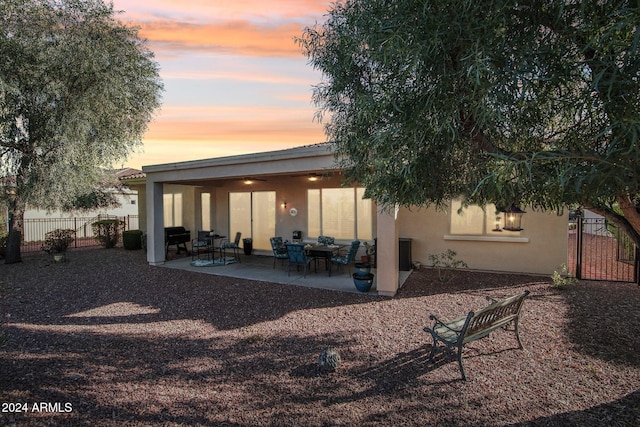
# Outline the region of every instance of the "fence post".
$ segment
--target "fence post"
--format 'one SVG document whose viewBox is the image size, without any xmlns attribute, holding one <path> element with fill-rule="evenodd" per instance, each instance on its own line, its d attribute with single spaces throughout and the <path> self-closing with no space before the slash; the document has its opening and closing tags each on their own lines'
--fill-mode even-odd
<svg viewBox="0 0 640 427">
<path fill-rule="evenodd" d="M 634 258 L 634 282 L 640 286 L 640 276 L 639 272 L 640 266 L 640 247 L 636 246 L 635 245 Z"/>
<path fill-rule="evenodd" d="M 575 277 L 578 279 L 582 279 L 582 257 L 583 235 L 583 222 L 582 213 L 580 210 L 576 216 L 576 266 Z"/>
</svg>

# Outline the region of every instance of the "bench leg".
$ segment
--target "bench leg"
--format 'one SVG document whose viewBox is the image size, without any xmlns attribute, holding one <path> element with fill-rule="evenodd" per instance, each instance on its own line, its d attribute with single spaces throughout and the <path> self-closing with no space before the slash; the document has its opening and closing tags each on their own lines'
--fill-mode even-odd
<svg viewBox="0 0 640 427">
<path fill-rule="evenodd" d="M 517 317 L 514 321 L 514 328 L 517 341 L 520 349 L 524 350 L 524 347 L 521 341 L 519 334 L 519 324 L 518 319 Z"/>
<path fill-rule="evenodd" d="M 459 367 L 463 381 L 466 381 L 466 376 L 464 370 L 464 368 L 462 362 L 462 346 L 459 346 L 457 352 L 457 356 Z"/>
</svg>

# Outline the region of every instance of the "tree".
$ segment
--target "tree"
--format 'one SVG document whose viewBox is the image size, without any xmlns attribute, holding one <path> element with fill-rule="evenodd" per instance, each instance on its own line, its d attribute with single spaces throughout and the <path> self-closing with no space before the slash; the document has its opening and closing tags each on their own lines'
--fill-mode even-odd
<svg viewBox="0 0 640 427">
<path fill-rule="evenodd" d="M 545 209 L 559 209 L 576 204 L 594 210 L 619 225 L 640 245 L 640 114 L 640 11 L 637 0 L 620 1 L 502 0 L 349 0 L 333 6 L 324 23 L 305 29 L 299 43 L 313 66 L 323 72 L 323 81 L 314 88 L 314 101 L 319 107 L 318 116 L 331 115 L 325 127 L 328 138 L 336 144 L 336 154 L 348 180 L 366 185 L 367 195 L 383 206 L 442 206 L 452 198 L 463 196 L 467 203 L 507 205 L 514 203 Z"/>
<path fill-rule="evenodd" d="M 136 28 L 129 27 L 116 20 L 112 4 L 105 4 L 99 0 L 1 0 L 0 5 L 0 134 L 0 177 L 5 177 L 1 195 L 8 207 L 10 226 L 6 259 L 7 263 L 20 261 L 20 242 L 23 229 L 23 216 L 26 205 L 43 209 L 70 209 L 76 205 L 107 200 L 94 191 L 104 182 L 104 172 L 117 162 L 124 160 L 129 152 L 141 145 L 141 139 L 154 112 L 159 107 L 162 84 L 152 53 L 138 36 Z"/>
</svg>

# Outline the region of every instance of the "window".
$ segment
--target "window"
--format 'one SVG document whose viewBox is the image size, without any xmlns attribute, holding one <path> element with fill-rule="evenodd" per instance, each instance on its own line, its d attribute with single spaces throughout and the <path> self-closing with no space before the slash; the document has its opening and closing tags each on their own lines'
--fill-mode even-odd
<svg viewBox="0 0 640 427">
<path fill-rule="evenodd" d="M 164 213 L 164 223 L 165 227 L 176 226 L 182 226 L 182 193 L 169 193 L 163 195 Z"/>
<path fill-rule="evenodd" d="M 210 193 L 201 193 L 201 218 L 202 230 L 212 230 L 211 223 L 211 197 Z"/>
<path fill-rule="evenodd" d="M 236 232 L 242 232 L 242 238 L 252 237 L 253 241 L 253 249 L 271 249 L 269 238 L 275 235 L 276 213 L 276 191 L 259 191 L 255 192 L 233 192 L 229 193 L 229 226 L 230 238 L 233 239 Z"/>
<path fill-rule="evenodd" d="M 372 240 L 372 203 L 370 199 L 363 199 L 364 188 L 326 188 L 324 189 L 309 189 L 307 197 L 308 209 L 308 235 L 313 238 L 322 235 L 331 236 L 343 240 L 350 240 L 354 239 L 367 240 Z"/>
<path fill-rule="evenodd" d="M 472 205 L 462 209 L 462 200 L 453 200 L 451 204 L 451 220 L 450 233 L 453 235 L 495 235 L 501 233 L 493 230 L 496 228 L 496 217 L 502 217 L 502 213 L 496 213 L 496 207 L 492 204 L 488 204 L 483 208 L 476 205 Z"/>
</svg>

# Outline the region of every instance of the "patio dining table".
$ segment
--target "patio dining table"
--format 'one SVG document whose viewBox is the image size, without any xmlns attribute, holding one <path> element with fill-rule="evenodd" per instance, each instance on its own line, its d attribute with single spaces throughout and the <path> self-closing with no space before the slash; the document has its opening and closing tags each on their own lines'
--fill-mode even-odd
<svg viewBox="0 0 640 427">
<path fill-rule="evenodd" d="M 338 253 L 341 248 L 345 247 L 341 245 L 314 245 L 306 250 L 308 254 L 317 258 L 325 258 L 325 267 L 328 271 L 328 275 L 331 276 L 331 257 Z"/>
</svg>

